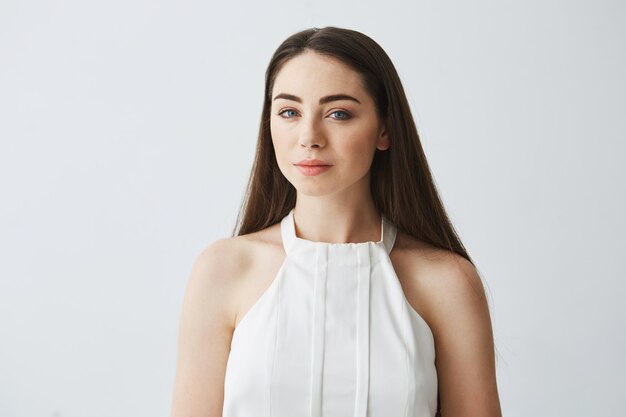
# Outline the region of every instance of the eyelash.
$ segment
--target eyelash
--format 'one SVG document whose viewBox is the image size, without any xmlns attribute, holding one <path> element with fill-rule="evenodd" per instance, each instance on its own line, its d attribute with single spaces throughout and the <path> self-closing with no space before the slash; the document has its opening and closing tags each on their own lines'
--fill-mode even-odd
<svg viewBox="0 0 626 417">
<path fill-rule="evenodd" d="M 337 110 L 330 113 L 332 114 L 337 113 L 341 113 L 345 114 L 344 118 L 333 118 L 336 120 L 342 121 L 350 119 L 352 117 L 348 112 L 341 110 Z M 285 109 L 277 113 L 280 117 L 287 119 L 289 119 L 292 117 L 286 117 L 282 115 L 287 111 L 291 111 L 296 112 L 295 110 L 291 109 Z"/>
</svg>

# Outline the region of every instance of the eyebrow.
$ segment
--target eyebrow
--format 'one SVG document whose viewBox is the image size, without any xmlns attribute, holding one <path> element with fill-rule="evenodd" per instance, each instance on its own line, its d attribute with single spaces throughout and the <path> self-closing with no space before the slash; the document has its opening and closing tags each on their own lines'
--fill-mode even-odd
<svg viewBox="0 0 626 417">
<path fill-rule="evenodd" d="M 334 101 L 345 100 L 349 100 L 361 104 L 359 100 L 349 95 L 345 94 L 333 94 L 335 95 L 330 95 L 320 98 L 319 103 L 320 105 L 328 103 Z M 281 99 L 285 99 L 295 101 L 302 104 L 302 99 L 294 95 L 283 93 L 281 93 L 275 96 L 273 100 Z"/>
</svg>

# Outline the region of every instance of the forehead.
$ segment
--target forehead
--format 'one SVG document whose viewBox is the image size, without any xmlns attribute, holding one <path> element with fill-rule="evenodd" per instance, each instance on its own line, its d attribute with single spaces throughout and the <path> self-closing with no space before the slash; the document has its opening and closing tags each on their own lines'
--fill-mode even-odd
<svg viewBox="0 0 626 417">
<path fill-rule="evenodd" d="M 367 95 L 363 87 L 361 76 L 347 65 L 335 58 L 322 55 L 312 51 L 307 51 L 287 61 L 278 72 L 275 79 L 272 93 L 272 97 L 280 93 L 287 93 L 296 95 L 303 98 L 303 100 L 316 99 L 325 95 L 341 93 L 353 95 L 360 99 Z"/>
</svg>

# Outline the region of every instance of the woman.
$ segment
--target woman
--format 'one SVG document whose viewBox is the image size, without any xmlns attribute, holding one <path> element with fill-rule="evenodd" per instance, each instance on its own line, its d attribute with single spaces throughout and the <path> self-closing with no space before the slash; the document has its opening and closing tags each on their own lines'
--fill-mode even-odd
<svg viewBox="0 0 626 417">
<path fill-rule="evenodd" d="M 264 101 L 256 156 L 236 236 L 215 241 L 198 256 L 190 275 L 181 314 L 179 349 L 172 416 L 386 416 L 501 416 L 495 373 L 494 348 L 489 311 L 480 277 L 449 221 L 436 190 L 399 77 L 391 61 L 378 44 L 360 32 L 332 27 L 300 31 L 283 42 L 274 54 L 267 69 Z"/>
</svg>

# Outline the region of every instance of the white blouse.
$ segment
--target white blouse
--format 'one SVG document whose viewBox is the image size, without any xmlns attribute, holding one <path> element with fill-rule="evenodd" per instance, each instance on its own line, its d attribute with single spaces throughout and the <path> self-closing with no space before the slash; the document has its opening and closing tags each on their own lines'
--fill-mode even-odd
<svg viewBox="0 0 626 417">
<path fill-rule="evenodd" d="M 381 238 L 378 242 L 348 243 L 315 242 L 296 237 L 293 210 L 281 220 L 281 233 L 286 257 L 273 281 L 242 319 L 234 331 L 225 377 L 223 417 L 401 417 L 435 417 L 437 403 L 437 378 L 433 335 L 427 323 L 408 303 L 389 257 L 397 232 L 395 225 L 382 215 Z"/>
</svg>

